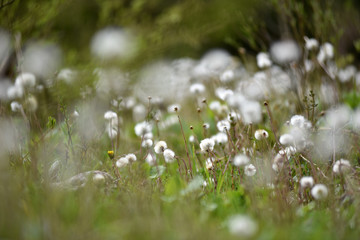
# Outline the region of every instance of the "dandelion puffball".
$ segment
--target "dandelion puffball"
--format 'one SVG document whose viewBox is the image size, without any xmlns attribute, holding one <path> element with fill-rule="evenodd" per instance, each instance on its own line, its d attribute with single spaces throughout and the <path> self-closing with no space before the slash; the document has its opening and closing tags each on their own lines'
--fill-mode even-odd
<svg viewBox="0 0 360 240">
<path fill-rule="evenodd" d="M 163 153 L 164 157 L 166 163 L 171 163 L 175 161 L 175 154 L 172 150 L 168 149 L 165 149 Z"/>
<path fill-rule="evenodd" d="M 233 160 L 233 165 L 237 167 L 243 166 L 248 164 L 250 161 L 249 157 L 245 156 L 247 155 L 241 154 L 239 154 L 235 156 Z"/>
<path fill-rule="evenodd" d="M 114 28 L 108 27 L 101 30 L 96 33 L 93 38 L 91 44 L 91 50 L 92 54 L 100 59 L 104 60 L 108 60 L 118 58 L 126 59 L 134 55 L 136 48 L 136 38 L 131 32 L 126 29 L 119 28 L 113 27 Z"/>
<path fill-rule="evenodd" d="M 309 176 L 303 176 L 300 180 L 300 186 L 303 188 L 310 188 L 314 185 L 314 181 L 313 177 Z"/>
<path fill-rule="evenodd" d="M 269 136 L 267 131 L 263 129 L 259 129 L 257 130 L 256 130 L 254 135 L 255 137 L 255 139 L 260 140 L 268 138 L 268 136 Z"/>
<path fill-rule="evenodd" d="M 322 200 L 326 198 L 328 195 L 328 191 L 327 187 L 323 184 L 316 184 L 311 190 L 311 194 L 314 198 L 314 199 L 318 200 Z"/>
<path fill-rule="evenodd" d="M 165 141 L 160 141 L 156 143 L 154 147 L 154 149 L 155 153 L 160 154 L 165 153 L 163 152 L 167 149 L 167 145 Z"/>
<path fill-rule="evenodd" d="M 212 139 L 208 138 L 204 139 L 200 142 L 200 147 L 202 152 L 208 152 L 213 151 L 215 143 L 216 142 Z"/>
<path fill-rule="evenodd" d="M 237 236 L 242 237 L 248 238 L 253 236 L 256 232 L 258 228 L 257 224 L 250 217 L 243 215 L 236 215 L 231 217 L 228 221 L 228 226 L 230 233 Z"/>
</svg>

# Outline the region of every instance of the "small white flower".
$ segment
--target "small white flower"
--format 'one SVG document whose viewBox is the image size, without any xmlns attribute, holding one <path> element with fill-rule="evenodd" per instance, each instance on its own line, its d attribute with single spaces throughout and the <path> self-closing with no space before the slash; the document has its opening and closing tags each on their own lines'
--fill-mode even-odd
<svg viewBox="0 0 360 240">
<path fill-rule="evenodd" d="M 124 157 L 121 157 L 120 159 L 116 161 L 116 166 L 119 168 L 121 168 L 127 165 L 129 162 L 128 158 Z"/>
<path fill-rule="evenodd" d="M 259 129 L 257 130 L 256 130 L 254 135 L 255 137 L 255 139 L 260 140 L 268 138 L 268 136 L 269 136 L 267 131 L 263 129 Z"/>
<path fill-rule="evenodd" d="M 195 136 L 194 135 L 190 135 L 189 138 L 189 142 L 194 143 L 195 141 Z"/>
<path fill-rule="evenodd" d="M 156 165 L 156 157 L 151 155 L 152 154 L 148 154 L 145 160 L 150 166 L 152 166 Z"/>
<path fill-rule="evenodd" d="M 200 147 L 202 152 L 206 152 L 213 151 L 215 143 L 216 142 L 212 139 L 208 138 L 204 139 L 200 142 Z"/>
<path fill-rule="evenodd" d="M 243 215 L 236 215 L 231 217 L 228 221 L 228 226 L 230 233 L 239 237 L 249 238 L 253 236 L 257 231 L 258 227 L 256 223 L 250 217 Z"/>
<path fill-rule="evenodd" d="M 152 139 L 144 139 L 144 141 L 142 143 L 142 147 L 146 148 L 150 148 L 153 144 L 153 143 Z"/>
<path fill-rule="evenodd" d="M 203 84 L 199 83 L 195 83 L 191 85 L 190 88 L 190 92 L 195 95 L 203 93 L 205 90 L 205 86 Z"/>
<path fill-rule="evenodd" d="M 175 154 L 172 150 L 168 149 L 165 149 L 163 153 L 165 161 L 165 162 L 170 163 L 174 162 L 175 160 Z"/>
<path fill-rule="evenodd" d="M 333 172 L 339 174 L 339 173 L 343 173 L 349 171 L 351 169 L 351 165 L 349 161 L 344 159 L 341 159 L 336 161 L 333 167 Z"/>
<path fill-rule="evenodd" d="M 11 102 L 10 107 L 11 105 L 11 110 L 14 112 L 18 112 L 20 109 L 21 111 L 22 105 L 16 101 L 12 101 L 14 102 Z"/>
<path fill-rule="evenodd" d="M 225 132 L 229 130 L 230 130 L 230 122 L 226 120 L 222 120 L 217 123 L 217 127 L 220 132 Z"/>
<path fill-rule="evenodd" d="M 311 190 L 311 194 L 316 200 L 320 200 L 325 199 L 328 195 L 328 191 L 327 187 L 323 184 L 316 184 Z"/>
<path fill-rule="evenodd" d="M 266 68 L 271 66 L 272 64 L 272 60 L 271 62 L 270 57 L 268 53 L 261 52 L 259 53 L 258 54 L 256 58 L 257 58 L 257 64 L 259 68 Z"/>
<path fill-rule="evenodd" d="M 128 154 L 124 157 L 127 158 L 129 162 L 135 162 L 137 159 L 136 155 L 131 153 L 132 154 Z"/>
<path fill-rule="evenodd" d="M 209 171 L 213 166 L 213 164 L 210 158 L 209 157 L 206 161 L 206 167 Z"/>
<path fill-rule="evenodd" d="M 244 169 L 245 175 L 249 176 L 253 176 L 255 175 L 257 170 L 256 169 L 254 165 L 252 164 L 248 164 L 250 165 L 246 165 Z"/>
<path fill-rule="evenodd" d="M 146 134 L 151 132 L 152 130 L 152 125 L 149 123 L 145 121 L 137 124 L 136 123 L 135 130 L 135 134 L 140 137 L 144 136 Z"/>
<path fill-rule="evenodd" d="M 319 43 L 316 39 L 312 38 L 308 38 L 307 36 L 304 37 L 305 43 L 305 48 L 308 50 L 314 50 L 318 48 L 319 47 Z"/>
<path fill-rule="evenodd" d="M 75 118 L 80 116 L 78 111 L 74 110 L 73 115 L 72 113 L 73 118 L 74 116 Z"/>
<path fill-rule="evenodd" d="M 239 154 L 235 156 L 232 162 L 233 162 L 233 165 L 237 167 L 243 166 L 248 164 L 250 161 L 249 157 L 243 154 Z"/>
<path fill-rule="evenodd" d="M 165 141 L 160 141 L 156 143 L 154 147 L 154 149 L 155 153 L 160 154 L 165 153 L 163 152 L 167 149 L 167 145 Z"/>
<path fill-rule="evenodd" d="M 303 176 L 300 180 L 300 186 L 303 188 L 310 188 L 314 185 L 314 181 L 313 177 L 309 176 Z"/>
</svg>

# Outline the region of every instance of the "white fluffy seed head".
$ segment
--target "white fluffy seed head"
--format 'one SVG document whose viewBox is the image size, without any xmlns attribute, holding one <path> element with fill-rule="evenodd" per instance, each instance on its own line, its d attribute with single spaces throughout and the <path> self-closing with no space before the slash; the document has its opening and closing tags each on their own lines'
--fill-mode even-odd
<svg viewBox="0 0 360 240">
<path fill-rule="evenodd" d="M 230 130 L 230 122 L 226 120 L 222 120 L 217 123 L 217 127 L 220 132 L 226 132 Z"/>
<path fill-rule="evenodd" d="M 15 85 L 19 86 L 23 88 L 31 88 L 35 87 L 36 83 L 36 79 L 35 75 L 31 73 L 26 73 L 26 72 L 18 75 L 15 81 Z"/>
<path fill-rule="evenodd" d="M 213 166 L 213 164 L 210 158 L 209 157 L 206 161 L 206 167 L 209 171 Z"/>
<path fill-rule="evenodd" d="M 268 136 L 269 136 L 267 131 L 263 129 L 259 129 L 257 130 L 256 130 L 254 135 L 255 137 L 255 139 L 260 140 L 268 138 Z"/>
<path fill-rule="evenodd" d="M 257 231 L 258 227 L 255 221 L 253 221 L 250 217 L 243 215 L 236 215 L 231 217 L 228 221 L 228 226 L 230 233 L 239 237 L 248 238 L 252 237 Z"/>
<path fill-rule="evenodd" d="M 314 50 L 318 48 L 319 47 L 319 43 L 316 39 L 312 38 L 309 38 L 305 36 L 304 38 L 305 42 L 305 48 L 308 50 Z"/>
<path fill-rule="evenodd" d="M 117 119 L 117 114 L 115 112 L 111 111 L 107 111 L 106 113 L 105 111 L 104 117 L 105 119 L 111 121 L 109 120 Z"/>
<path fill-rule="evenodd" d="M 170 163 L 174 162 L 175 160 L 175 154 L 172 150 L 168 149 L 165 149 L 163 153 L 165 161 L 165 162 Z"/>
<path fill-rule="evenodd" d="M 206 153 L 207 152 L 213 151 L 215 145 L 215 141 L 213 139 L 207 138 L 205 139 L 203 139 L 200 143 L 200 147 L 202 152 Z"/>
<path fill-rule="evenodd" d="M 234 166 L 238 167 L 247 165 L 250 161 L 249 157 L 243 154 L 239 154 L 235 156 L 232 162 Z"/>
<path fill-rule="evenodd" d="M 301 55 L 301 50 L 297 43 L 295 41 L 291 40 L 285 40 L 283 41 L 279 41 L 275 43 L 271 46 L 270 52 L 273 60 L 277 63 L 282 64 L 286 64 L 298 61 Z"/>
<path fill-rule="evenodd" d="M 141 122 L 137 124 L 136 125 L 134 131 L 135 129 L 135 134 L 140 137 L 141 137 L 149 133 L 151 133 L 152 129 L 152 125 L 149 123 L 145 121 L 143 122 Z"/>
<path fill-rule="evenodd" d="M 128 160 L 130 162 L 135 162 L 137 159 L 136 155 L 131 153 L 129 154 L 128 154 L 125 156 Z"/>
<path fill-rule="evenodd" d="M 279 142 L 283 145 L 293 145 L 294 143 L 294 137 L 290 134 L 282 134 L 284 135 L 280 136 Z"/>
<path fill-rule="evenodd" d="M 259 68 L 266 68 L 271 66 L 272 64 L 272 60 L 271 62 L 270 57 L 268 53 L 261 52 L 259 53 L 258 54 L 256 58 L 257 58 L 257 64 Z"/>
<path fill-rule="evenodd" d="M 337 174 L 344 173 L 348 172 L 351 168 L 351 165 L 349 161 L 344 159 L 341 159 L 336 161 L 333 167 L 333 172 Z"/>
<path fill-rule="evenodd" d="M 16 101 L 12 101 L 14 102 L 11 102 L 10 106 L 12 111 L 15 112 L 17 112 L 21 110 L 22 106 L 21 104 Z"/>
<path fill-rule="evenodd" d="M 154 149 L 155 153 L 160 154 L 165 153 L 163 152 L 167 149 L 167 145 L 165 141 L 160 141 L 156 143 L 154 147 Z"/>
<path fill-rule="evenodd" d="M 309 176 L 305 176 L 301 178 L 300 181 L 300 186 L 303 188 L 310 188 L 314 185 L 314 181 L 313 177 Z"/>
<path fill-rule="evenodd" d="M 199 83 L 195 83 L 191 85 L 190 88 L 190 92 L 195 95 L 198 94 L 200 94 L 204 92 L 205 90 L 205 86 L 203 84 Z"/>
<path fill-rule="evenodd" d="M 144 141 L 142 143 L 142 147 L 146 148 L 150 148 L 153 144 L 153 143 L 152 139 L 144 139 Z"/>
<path fill-rule="evenodd" d="M 327 187 L 323 184 L 316 184 L 311 190 L 311 194 L 314 198 L 314 199 L 318 200 L 322 200 L 326 198 L 328 195 L 328 191 Z"/>
<path fill-rule="evenodd" d="M 93 182 L 97 185 L 103 185 L 101 184 L 105 183 L 105 176 L 104 178 L 103 174 L 97 173 L 93 176 Z"/>
<path fill-rule="evenodd" d="M 252 164 L 249 164 L 245 166 L 244 171 L 246 176 L 253 176 L 255 175 L 257 170 L 256 171 L 256 167 Z"/>
<path fill-rule="evenodd" d="M 156 157 L 150 154 L 148 154 L 145 160 L 150 166 L 152 166 L 156 165 Z"/>
<path fill-rule="evenodd" d="M 226 133 L 220 132 L 215 135 L 210 138 L 214 140 L 216 144 L 223 145 L 225 145 L 228 141 L 228 137 Z"/>
<path fill-rule="evenodd" d="M 128 158 L 124 157 L 121 157 L 120 159 L 116 161 L 116 165 L 118 168 L 122 168 L 126 166 L 129 162 Z"/>
</svg>

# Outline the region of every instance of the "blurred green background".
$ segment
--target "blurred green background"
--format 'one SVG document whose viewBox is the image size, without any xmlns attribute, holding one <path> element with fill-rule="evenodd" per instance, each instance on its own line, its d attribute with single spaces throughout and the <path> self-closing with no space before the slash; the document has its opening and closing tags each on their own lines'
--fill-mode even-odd
<svg viewBox="0 0 360 240">
<path fill-rule="evenodd" d="M 141 50 L 138 55 L 128 66 L 136 67 L 155 58 L 164 57 L 198 57 L 210 48 L 225 48 L 236 56 L 240 47 L 251 53 L 267 49 L 272 41 L 291 37 L 303 43 L 303 36 L 315 37 L 322 42 L 328 41 L 333 43 L 341 55 L 350 52 L 355 53 L 356 40 L 360 39 L 359 25 L 360 17 L 359 11 L 360 5 L 359 1 L 353 0 L 338 1 L 334 0 L 305 1 L 285 0 L 271 0 L 267 1 L 255 0 L 156 0 L 13 0 L 4 1 L 12 3 L 0 9 L 0 23 L 1 27 L 13 33 L 21 32 L 23 42 L 32 39 L 46 39 L 57 42 L 65 51 L 65 65 L 80 65 L 86 63 L 89 59 L 89 47 L 91 38 L 96 31 L 107 26 L 122 26 L 132 29 L 141 37 Z M 355 55 L 351 59 L 359 57 Z"/>
</svg>

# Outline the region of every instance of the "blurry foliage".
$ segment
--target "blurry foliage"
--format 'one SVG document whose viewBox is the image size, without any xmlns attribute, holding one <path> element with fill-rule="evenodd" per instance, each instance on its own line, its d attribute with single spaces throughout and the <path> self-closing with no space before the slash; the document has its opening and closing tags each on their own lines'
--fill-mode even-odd
<svg viewBox="0 0 360 240">
<path fill-rule="evenodd" d="M 282 38 L 291 37 L 303 43 L 303 36 L 315 37 L 321 41 L 329 41 L 336 44 L 345 31 L 354 31 L 351 45 L 359 36 L 359 27 L 355 26 L 349 30 L 338 26 L 348 26 L 347 18 L 343 18 L 345 10 L 354 19 L 359 19 L 358 4 L 353 0 L 339 2 L 334 0 L 322 1 L 306 1 L 284 0 L 261 1 L 229 0 L 194 1 L 156 0 L 152 1 L 138 0 L 131 1 L 127 0 L 118 1 L 108 0 L 53 0 L 17 1 L 1 10 L 0 21 L 2 27 L 14 33 L 21 32 L 24 41 L 33 38 L 44 38 L 57 42 L 65 49 L 67 64 L 73 64 L 86 63 L 89 58 L 89 44 L 95 31 L 110 25 L 125 26 L 137 32 L 141 39 L 141 50 L 138 56 L 129 66 L 135 66 L 159 57 L 179 57 L 184 56 L 197 57 L 210 48 L 222 47 L 236 54 L 239 47 L 255 52 L 267 49 L 271 42 Z"/>
</svg>

